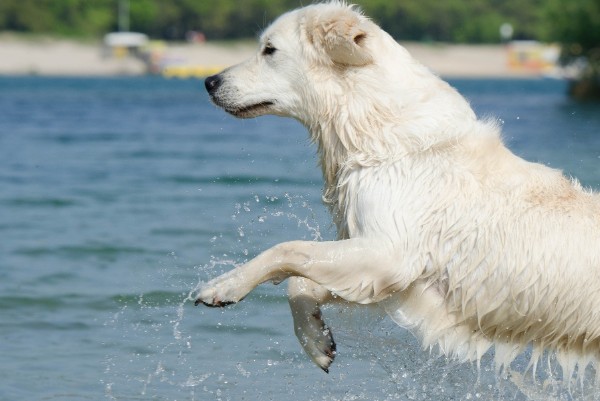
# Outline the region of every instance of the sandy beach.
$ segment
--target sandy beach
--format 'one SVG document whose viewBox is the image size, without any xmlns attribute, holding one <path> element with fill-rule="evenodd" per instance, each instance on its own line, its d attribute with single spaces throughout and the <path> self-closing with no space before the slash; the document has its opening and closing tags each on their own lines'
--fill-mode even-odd
<svg viewBox="0 0 600 401">
<path fill-rule="evenodd" d="M 147 73 L 147 67 L 141 60 L 133 57 L 114 57 L 102 47 L 101 42 L 83 42 L 63 39 L 41 38 L 27 38 L 3 33 L 0 37 L 0 75 L 82 76 L 140 75 Z M 439 75 L 447 77 L 529 77 L 542 75 L 540 68 L 522 68 L 509 65 L 510 48 L 503 45 L 465 45 L 441 44 L 401 43 L 417 59 Z M 161 51 L 161 65 L 201 66 L 208 71 L 234 64 L 249 57 L 255 52 L 256 44 L 250 42 L 216 43 L 209 42 L 200 44 L 176 43 L 167 43 Z"/>
</svg>

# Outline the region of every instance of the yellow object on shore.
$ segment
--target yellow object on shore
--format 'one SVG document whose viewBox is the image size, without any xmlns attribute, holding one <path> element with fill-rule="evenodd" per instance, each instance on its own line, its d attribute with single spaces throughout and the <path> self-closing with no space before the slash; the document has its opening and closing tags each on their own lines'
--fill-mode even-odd
<svg viewBox="0 0 600 401">
<path fill-rule="evenodd" d="M 161 72 L 162 75 L 167 78 L 203 78 L 212 75 L 216 74 L 221 71 L 225 68 L 224 66 L 210 65 L 170 65 L 164 67 Z"/>
<path fill-rule="evenodd" d="M 553 44 L 547 44 L 534 41 L 513 41 L 508 44 L 507 49 L 507 58 L 508 68 L 511 70 L 529 71 L 541 74 L 557 71 L 561 50 L 560 46 Z"/>
</svg>

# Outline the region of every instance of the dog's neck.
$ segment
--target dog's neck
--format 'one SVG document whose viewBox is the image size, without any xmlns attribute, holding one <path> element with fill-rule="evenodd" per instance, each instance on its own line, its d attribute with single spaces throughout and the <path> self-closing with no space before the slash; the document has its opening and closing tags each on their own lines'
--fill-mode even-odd
<svg viewBox="0 0 600 401">
<path fill-rule="evenodd" d="M 323 201 L 329 208 L 336 224 L 340 238 L 346 238 L 345 222 L 346 218 L 342 200 L 345 198 L 344 187 L 340 181 L 354 170 L 375 167 L 390 163 L 405 162 L 409 163 L 412 158 L 421 156 L 427 152 L 438 152 L 455 147 L 462 139 L 465 132 L 456 127 L 466 127 L 468 121 L 478 124 L 474 114 L 466 101 L 449 86 L 442 88 L 437 97 L 425 99 L 421 102 L 403 106 L 401 102 L 386 104 L 381 103 L 372 105 L 370 109 L 352 108 L 352 104 L 344 104 L 345 110 L 337 110 L 327 116 L 321 115 L 319 119 L 306 125 L 313 141 L 317 144 L 320 164 L 324 178 Z M 437 117 L 434 111 L 440 103 L 452 102 L 457 106 L 454 113 Z"/>
</svg>

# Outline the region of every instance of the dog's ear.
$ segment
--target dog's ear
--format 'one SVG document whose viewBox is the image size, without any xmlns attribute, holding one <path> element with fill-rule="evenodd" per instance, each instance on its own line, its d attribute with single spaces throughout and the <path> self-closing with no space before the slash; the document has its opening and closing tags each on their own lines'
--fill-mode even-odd
<svg viewBox="0 0 600 401">
<path fill-rule="evenodd" d="M 322 48 L 332 61 L 339 65 L 358 66 L 366 65 L 374 61 L 368 47 L 370 33 L 370 21 L 365 17 L 350 8 L 337 8 L 324 15 L 319 15 L 312 19 L 312 24 L 309 23 L 307 27 L 315 45 Z"/>
</svg>

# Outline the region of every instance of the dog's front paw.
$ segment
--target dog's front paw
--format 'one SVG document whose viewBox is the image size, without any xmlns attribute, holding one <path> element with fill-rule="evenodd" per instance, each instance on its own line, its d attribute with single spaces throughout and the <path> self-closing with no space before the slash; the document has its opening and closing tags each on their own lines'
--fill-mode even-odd
<svg viewBox="0 0 600 401">
<path fill-rule="evenodd" d="M 228 305 L 234 304 L 242 300 L 245 296 L 247 292 L 241 290 L 240 286 L 236 285 L 235 280 L 224 275 L 206 284 L 199 292 L 195 301 L 195 305 L 203 304 L 210 307 L 224 307 Z"/>
</svg>

